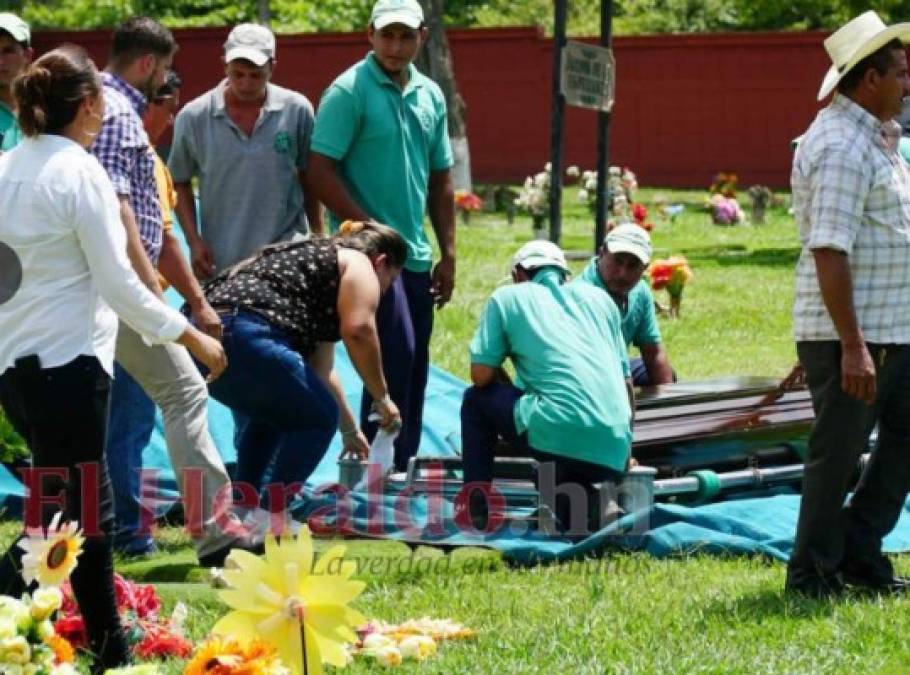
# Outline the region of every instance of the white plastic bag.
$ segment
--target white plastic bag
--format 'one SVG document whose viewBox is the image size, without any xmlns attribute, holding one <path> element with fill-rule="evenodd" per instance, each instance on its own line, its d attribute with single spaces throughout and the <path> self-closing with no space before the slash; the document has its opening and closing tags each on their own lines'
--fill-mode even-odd
<svg viewBox="0 0 910 675">
<path fill-rule="evenodd" d="M 378 465 L 380 475 L 385 476 L 391 472 L 394 466 L 394 442 L 399 433 L 398 429 L 391 431 L 379 428 L 369 450 L 366 471 L 363 478 L 352 489 L 356 491 L 366 489 L 366 481 L 372 476 L 377 475 L 377 468 L 373 465 Z"/>
</svg>

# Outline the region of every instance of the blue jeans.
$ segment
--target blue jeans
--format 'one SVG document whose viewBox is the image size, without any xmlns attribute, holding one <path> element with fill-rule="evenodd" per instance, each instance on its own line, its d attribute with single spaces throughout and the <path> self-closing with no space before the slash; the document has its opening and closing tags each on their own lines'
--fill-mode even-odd
<svg viewBox="0 0 910 675">
<path fill-rule="evenodd" d="M 153 550 L 154 542 L 150 532 L 140 532 L 141 506 L 141 487 L 142 453 L 149 443 L 153 431 L 155 418 L 155 405 L 136 381 L 119 364 L 115 364 L 115 375 L 111 390 L 111 396 L 105 452 L 107 465 L 114 496 L 115 518 L 113 542 L 116 549 L 132 554 L 137 554 Z"/>
<path fill-rule="evenodd" d="M 235 439 L 237 462 L 235 481 L 250 484 L 258 493 L 270 468 L 270 481 L 288 484 L 305 482 L 323 458 L 337 429 L 338 407 L 330 391 L 313 369 L 308 366 L 283 332 L 274 328 L 264 319 L 252 313 L 241 311 L 236 314 L 222 316 L 224 331 L 223 343 L 229 365 L 223 374 L 209 386 L 210 395 L 231 409 L 238 424 Z"/>
</svg>

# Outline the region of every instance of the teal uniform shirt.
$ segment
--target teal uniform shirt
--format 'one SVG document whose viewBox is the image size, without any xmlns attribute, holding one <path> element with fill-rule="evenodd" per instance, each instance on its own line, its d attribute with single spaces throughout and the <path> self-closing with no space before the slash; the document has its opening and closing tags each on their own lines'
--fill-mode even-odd
<svg viewBox="0 0 910 675">
<path fill-rule="evenodd" d="M 621 334 L 619 314 L 614 304 L 600 291 L 584 284 L 558 284 L 558 272 L 554 269 L 539 271 L 534 280 L 497 289 L 487 303 L 470 346 L 471 362 L 496 368 L 510 357 L 526 392 L 514 406 L 514 422 L 519 433 L 527 432 L 529 445 L 537 450 L 608 467 L 617 471 L 625 471 L 631 448 L 631 412 L 625 384 L 629 371 L 627 351 Z"/>
<path fill-rule="evenodd" d="M 632 289 L 629 293 L 625 311 L 622 315 L 622 332 L 626 345 L 633 345 L 639 349 L 643 346 L 660 343 L 662 339 L 656 315 L 653 296 L 647 282 L 643 278 Z M 591 284 L 603 290 L 607 296 L 612 299 L 598 271 L 597 264 L 598 260 L 595 256 L 573 283 Z"/>
<path fill-rule="evenodd" d="M 7 107 L 5 103 L 0 102 L 0 152 L 6 152 L 13 149 L 22 140 L 22 134 L 18 123 L 18 119 L 11 109 Z"/>
<path fill-rule="evenodd" d="M 317 114 L 311 149 L 336 161 L 339 175 L 355 202 L 373 218 L 394 228 L 406 241 L 408 248 L 407 270 L 425 272 L 432 268 L 432 249 L 424 228 L 430 171 L 446 170 L 453 165 L 453 156 L 448 136 L 445 100 L 439 86 L 410 65 L 408 82 L 403 90 L 387 76 L 371 54 L 339 76 L 324 93 Z M 330 227 L 336 230 L 340 219 L 330 213 Z"/>
</svg>

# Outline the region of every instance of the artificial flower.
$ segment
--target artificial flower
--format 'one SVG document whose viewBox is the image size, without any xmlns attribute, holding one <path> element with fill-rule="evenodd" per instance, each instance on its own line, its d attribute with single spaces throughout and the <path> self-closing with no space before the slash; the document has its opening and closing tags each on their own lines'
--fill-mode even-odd
<svg viewBox="0 0 910 675">
<path fill-rule="evenodd" d="M 72 663 L 75 659 L 75 651 L 72 645 L 64 638 L 58 635 L 52 635 L 44 639 L 45 643 L 50 647 L 54 655 L 54 659 L 56 663 L 61 664 Z"/>
<path fill-rule="evenodd" d="M 17 544 L 25 553 L 22 558 L 22 576 L 28 585 L 37 579 L 39 586 L 60 586 L 69 576 L 76 566 L 78 557 L 81 553 L 84 539 L 77 523 L 71 520 L 60 526 L 62 512 L 57 512 L 51 522 L 46 534 L 39 528 L 28 528 L 25 537 Z"/>
<path fill-rule="evenodd" d="M 456 209 L 464 211 L 479 211 L 483 206 L 483 200 L 475 194 L 467 190 L 460 189 L 455 191 L 455 205 Z"/>
<path fill-rule="evenodd" d="M 402 639 L 398 646 L 403 658 L 408 658 L 422 661 L 436 653 L 437 647 L 435 640 L 428 636 L 422 635 L 411 635 Z"/>
<path fill-rule="evenodd" d="M 367 650 L 377 649 L 394 644 L 394 640 L 383 633 L 370 633 L 362 640 L 362 649 Z"/>
<path fill-rule="evenodd" d="M 181 635 L 172 632 L 165 626 L 151 623 L 142 626 L 145 630 L 142 638 L 134 648 L 134 652 L 139 658 L 147 660 L 154 658 L 166 658 L 170 657 L 187 658 L 192 654 L 192 644 Z"/>
<path fill-rule="evenodd" d="M 141 664 L 139 665 L 127 666 L 115 669 L 109 669 L 104 672 L 104 675 L 160 675 L 160 670 L 156 664 Z"/>
<path fill-rule="evenodd" d="M 373 658 L 382 665 L 388 667 L 395 667 L 401 665 L 403 659 L 402 654 L 398 647 L 394 644 L 381 647 L 371 650 L 364 650 L 364 654 Z"/>
<path fill-rule="evenodd" d="M 218 592 L 222 599 L 234 610 L 217 622 L 212 630 L 215 634 L 236 636 L 242 639 L 262 638 L 276 647 L 282 661 L 296 674 L 301 673 L 304 657 L 309 675 L 317 675 L 322 672 L 322 662 L 341 667 L 347 662 L 344 645 L 357 639 L 352 627 L 365 622 L 363 615 L 347 606 L 364 590 L 364 582 L 350 580 L 356 568 L 355 563 L 343 560 L 344 546 L 331 547 L 313 566 L 313 546 L 308 527 L 300 527 L 297 537 L 266 535 L 264 556 L 259 557 L 238 549 L 230 553 L 224 576 L 232 588 Z"/>
<path fill-rule="evenodd" d="M 5 662 L 23 665 L 28 664 L 31 660 L 32 651 L 31 646 L 26 638 L 19 635 L 0 640 L 0 662 Z"/>
<path fill-rule="evenodd" d="M 184 669 L 184 675 L 283 675 L 290 672 L 278 658 L 275 647 L 261 640 L 244 643 L 232 637 L 222 638 L 213 635 L 201 645 Z"/>
<path fill-rule="evenodd" d="M 30 612 L 32 617 L 37 621 L 42 621 L 48 618 L 61 607 L 63 596 L 59 588 L 55 586 L 48 586 L 36 589 L 31 598 Z"/>
</svg>

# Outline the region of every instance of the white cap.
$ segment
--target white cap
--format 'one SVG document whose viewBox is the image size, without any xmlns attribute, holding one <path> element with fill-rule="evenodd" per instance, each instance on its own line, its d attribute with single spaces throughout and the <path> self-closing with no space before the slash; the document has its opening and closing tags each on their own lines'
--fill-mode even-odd
<svg viewBox="0 0 910 675">
<path fill-rule="evenodd" d="M 648 232 L 638 225 L 630 223 L 626 223 L 617 226 L 608 233 L 604 242 L 607 249 L 610 253 L 618 253 L 623 252 L 631 254 L 638 258 L 644 264 L 649 264 L 652 253 L 652 245 Z"/>
<path fill-rule="evenodd" d="M 4 31 L 10 34 L 15 41 L 26 44 L 30 44 L 30 29 L 27 23 L 13 13 L 4 12 L 0 14 L 0 31 Z"/>
<path fill-rule="evenodd" d="M 569 271 L 563 251 L 554 243 L 544 240 L 533 240 L 520 248 L 512 258 L 512 269 L 518 266 L 527 271 L 531 271 L 540 267 L 551 266 L 557 267 L 567 272 Z"/>
<path fill-rule="evenodd" d="M 898 39 L 905 43 L 910 42 L 910 23 L 902 23 L 887 27 L 875 11 L 869 10 L 855 18 L 829 36 L 823 43 L 832 61 L 832 65 L 826 74 L 818 94 L 818 101 L 822 100 L 833 91 L 841 79 L 846 74 L 863 59 L 881 48 L 894 39 Z"/>
<path fill-rule="evenodd" d="M 420 28 L 424 21 L 423 8 L 417 0 L 378 0 L 373 7 L 370 21 L 374 28 L 380 29 L 393 24 L 402 24 L 414 29 Z"/>
<path fill-rule="evenodd" d="M 267 28 L 258 24 L 246 23 L 237 26 L 231 31 L 224 45 L 225 51 L 225 61 L 229 63 L 237 59 L 248 60 L 259 68 L 275 58 L 276 44 L 274 34 Z"/>
</svg>

